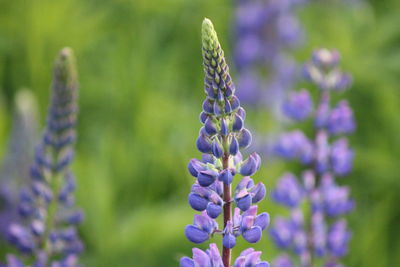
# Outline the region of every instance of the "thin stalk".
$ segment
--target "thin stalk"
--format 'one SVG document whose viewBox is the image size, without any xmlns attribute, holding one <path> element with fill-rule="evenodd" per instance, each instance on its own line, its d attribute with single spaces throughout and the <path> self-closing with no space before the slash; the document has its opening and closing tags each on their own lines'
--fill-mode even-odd
<svg viewBox="0 0 400 267">
<path fill-rule="evenodd" d="M 224 191 L 223 198 L 224 204 L 223 211 L 224 229 L 226 226 L 228 221 L 232 221 L 231 194 L 231 184 L 228 184 L 230 185 L 224 183 L 223 191 Z M 229 267 L 231 262 L 231 249 L 224 246 L 223 247 L 223 253 L 222 257 L 223 259 L 223 263 L 225 267 Z M 229 154 L 230 153 L 225 150 L 223 158 L 223 169 L 228 169 L 229 167 Z M 224 143 L 228 143 L 225 137 L 224 139 Z M 228 146 L 223 146 L 226 147 Z"/>
<path fill-rule="evenodd" d="M 48 214 L 45 223 L 46 230 L 43 236 L 43 249 L 49 256 L 51 252 L 50 235 L 52 230 L 53 230 L 56 217 L 58 208 L 58 196 L 62 186 L 63 177 L 62 173 L 56 171 L 54 167 L 49 176 L 47 179 L 50 185 L 53 195 L 52 199 L 48 206 Z M 53 162 L 54 166 L 58 160 L 58 156 L 60 152 L 56 149 L 52 151 L 52 156 L 54 160 Z"/>
</svg>

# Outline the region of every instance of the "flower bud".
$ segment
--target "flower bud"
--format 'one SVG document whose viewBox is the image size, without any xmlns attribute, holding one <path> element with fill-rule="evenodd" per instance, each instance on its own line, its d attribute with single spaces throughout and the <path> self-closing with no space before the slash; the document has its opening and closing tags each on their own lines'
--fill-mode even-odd
<svg viewBox="0 0 400 267">
<path fill-rule="evenodd" d="M 231 141 L 229 147 L 229 151 L 230 155 L 236 155 L 238 153 L 239 149 L 239 144 L 235 136 L 232 136 Z"/>
<path fill-rule="evenodd" d="M 212 149 L 212 145 L 211 144 L 208 140 L 208 138 L 204 135 L 199 135 L 199 136 L 196 142 L 196 145 L 199 151 L 203 153 L 210 153 Z"/>
<path fill-rule="evenodd" d="M 203 197 L 199 195 L 194 193 L 190 193 L 188 199 L 190 206 L 195 210 L 199 211 L 203 211 L 206 209 L 208 204 L 208 200 Z"/>
<path fill-rule="evenodd" d="M 233 234 L 227 233 L 228 234 L 224 234 L 223 239 L 223 246 L 227 248 L 232 249 L 234 246 L 235 248 L 236 242 L 236 238 Z"/>
<path fill-rule="evenodd" d="M 208 117 L 205 122 L 204 127 L 204 128 L 208 135 L 212 136 L 213 135 L 217 133 L 216 125 L 215 124 L 212 120 L 211 117 Z"/>
<path fill-rule="evenodd" d="M 240 171 L 241 174 L 245 176 L 250 176 L 254 174 L 259 168 L 261 163 L 261 160 L 258 154 L 257 153 L 253 153 L 245 160 L 241 166 Z"/>
<path fill-rule="evenodd" d="M 232 183 L 233 179 L 233 175 L 231 171 L 227 169 L 222 170 L 219 174 L 218 179 L 218 180 L 222 182 L 223 182 L 228 185 Z"/>
<path fill-rule="evenodd" d="M 250 145 L 252 140 L 252 136 L 249 130 L 248 130 L 244 128 L 239 132 L 238 139 L 240 149 L 241 148 L 246 148 Z"/>
<path fill-rule="evenodd" d="M 196 227 L 192 225 L 188 225 L 185 229 L 185 234 L 189 241 L 193 242 L 194 243 L 202 243 L 209 239 L 209 234 L 203 230 Z"/>
<path fill-rule="evenodd" d="M 222 157 L 224 152 L 223 153 L 223 149 L 221 145 L 217 139 L 215 138 L 212 145 L 212 151 L 213 155 L 217 158 L 221 158 Z"/>
<path fill-rule="evenodd" d="M 236 112 L 235 117 L 233 121 L 232 127 L 232 131 L 237 132 L 241 131 L 243 129 L 243 125 L 244 123 L 242 118 L 241 118 Z"/>
</svg>

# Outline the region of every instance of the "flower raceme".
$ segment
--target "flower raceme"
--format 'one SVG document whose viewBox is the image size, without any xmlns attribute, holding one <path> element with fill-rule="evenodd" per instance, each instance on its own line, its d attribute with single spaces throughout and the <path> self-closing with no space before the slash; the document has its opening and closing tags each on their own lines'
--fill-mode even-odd
<svg viewBox="0 0 400 267">
<path fill-rule="evenodd" d="M 304 89 L 298 92 L 291 93 L 283 107 L 284 113 L 290 118 L 297 121 L 302 121 L 311 117 L 314 121 L 314 135 L 310 140 L 300 129 L 282 135 L 275 148 L 276 154 L 288 160 L 297 160 L 305 167 L 299 180 L 295 174 L 288 172 L 281 177 L 271 195 L 273 200 L 291 210 L 289 218 L 277 217 L 270 231 L 271 237 L 279 248 L 294 252 L 297 258 L 291 258 L 286 254 L 280 255 L 273 264 L 277 267 L 285 267 L 298 266 L 297 261 L 301 266 L 308 267 L 314 266 L 315 262 L 314 257 L 322 259 L 325 267 L 332 266 L 343 266 L 338 262 L 347 252 L 347 245 L 351 236 L 344 219 L 334 220 L 339 216 L 346 214 L 353 209 L 354 203 L 349 197 L 349 188 L 337 185 L 335 177 L 342 177 L 348 174 L 352 168 L 353 152 L 349 147 L 347 138 L 340 136 L 353 132 L 355 128 L 353 113 L 347 101 L 343 100 L 339 101 L 335 107 L 330 107 L 330 92 L 339 92 L 344 90 L 348 87 L 351 80 L 350 76 L 339 69 L 340 56 L 338 52 L 325 49 L 315 50 L 311 60 L 305 64 L 304 73 L 307 79 L 319 88 L 319 104 L 314 108 L 310 94 Z M 302 209 L 305 202 L 311 211 L 309 219 L 305 219 Z"/>
<path fill-rule="evenodd" d="M 75 184 L 74 177 L 69 168 L 74 152 L 73 145 L 76 138 L 77 101 L 78 85 L 74 59 L 71 48 L 64 48 L 56 59 L 53 78 L 51 103 L 48 111 L 47 122 L 42 138 L 36 149 L 35 157 L 30 174 L 31 178 L 29 187 L 21 191 L 19 213 L 25 220 L 25 224 L 12 224 L 9 229 L 8 237 L 10 242 L 15 245 L 20 252 L 29 256 L 29 261 L 34 267 L 63 266 L 74 267 L 79 266 L 77 255 L 84 249 L 76 230 L 76 225 L 82 221 L 83 217 L 82 212 L 74 208 L 74 196 Z M 9 255 L 7 266 L 12 267 L 19 266 L 25 266 L 22 259 L 14 255 Z"/>
<path fill-rule="evenodd" d="M 195 214 L 193 224 L 185 227 L 185 235 L 192 243 L 203 243 L 216 234 L 222 235 L 222 244 L 223 250 L 221 255 L 216 244 L 212 244 L 206 252 L 193 248 L 193 259 L 184 256 L 180 262 L 182 267 L 200 266 L 205 267 L 231 267 L 231 249 L 235 247 L 237 238 L 241 236 L 249 243 L 254 243 L 260 240 L 263 232 L 269 225 L 269 215 L 265 212 L 257 214 L 257 203 L 266 196 L 266 188 L 262 182 L 255 184 L 251 177 L 260 169 L 261 160 L 258 154 L 253 153 L 244 159 L 239 149 L 247 148 L 251 144 L 252 138 L 250 131 L 244 127 L 246 112 L 240 105 L 240 101 L 235 94 L 235 87 L 229 73 L 229 69 L 224 57 L 224 53 L 219 43 L 216 33 L 210 20 L 204 19 L 202 27 L 202 49 L 205 78 L 204 82 L 206 96 L 200 116 L 200 120 L 203 126 L 200 130 L 196 145 L 198 149 L 202 153 L 202 159 L 191 159 L 188 165 L 189 173 L 196 179 L 189 195 L 188 200 L 191 207 L 202 214 Z M 261 252 L 257 252 L 252 249 L 246 249 L 234 262 L 234 267 L 263 267 L 270 265 L 260 260 Z M 236 175 L 243 175 L 242 179 L 236 186 L 233 195 L 231 187 Z M 216 220 L 223 213 L 223 228 L 220 228 Z M 232 204 L 237 205 L 232 216 Z"/>
</svg>

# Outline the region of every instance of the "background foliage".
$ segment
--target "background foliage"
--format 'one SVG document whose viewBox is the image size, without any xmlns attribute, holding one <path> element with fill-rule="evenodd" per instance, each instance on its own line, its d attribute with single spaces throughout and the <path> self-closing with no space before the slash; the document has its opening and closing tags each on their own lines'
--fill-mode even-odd
<svg viewBox="0 0 400 267">
<path fill-rule="evenodd" d="M 198 116 L 204 96 L 200 44 L 200 26 L 204 16 L 212 18 L 229 59 L 232 36 L 230 25 L 234 11 L 232 1 L 180 0 L 60 0 L 12 1 L 0 0 L 0 146 L 3 155 L 9 132 L 13 97 L 20 87 L 29 87 L 38 98 L 43 125 L 48 101 L 52 62 L 58 50 L 69 45 L 75 50 L 78 60 L 81 87 L 80 98 L 79 141 L 77 145 L 77 156 L 73 167 L 78 179 L 78 204 L 86 210 L 86 219 L 81 231 L 87 247 L 83 258 L 86 266 L 177 266 L 179 257 L 190 252 L 192 246 L 183 234 L 183 227 L 192 220 L 192 212 L 186 201 L 192 180 L 186 170 L 187 160 L 200 154 L 194 149 L 199 126 Z M 313 49 L 319 47 L 337 48 L 342 52 L 344 69 L 354 74 L 354 87 L 345 94 L 355 111 L 358 128 L 351 141 L 356 151 L 355 171 L 342 183 L 350 185 L 357 204 L 356 210 L 349 218 L 354 233 L 351 244 L 351 253 L 345 260 L 348 266 L 397 266 L 400 262 L 400 207 L 400 166 L 398 162 L 400 155 L 400 30 L 400 2 L 395 0 L 343 1 L 312 1 L 298 12 L 307 30 L 307 43 L 296 55 L 298 60 L 305 61 Z M 256 179 L 261 179 L 270 190 L 286 166 L 280 162 L 265 161 Z M 266 112 L 248 109 L 249 123 L 262 132 L 267 132 L 271 120 Z M 268 237 L 254 247 L 263 251 L 264 258 L 271 260 L 277 252 Z M 273 214 L 283 211 L 267 200 L 261 208 Z M 1 243 L 0 252 L 5 253 L 7 247 Z"/>
</svg>

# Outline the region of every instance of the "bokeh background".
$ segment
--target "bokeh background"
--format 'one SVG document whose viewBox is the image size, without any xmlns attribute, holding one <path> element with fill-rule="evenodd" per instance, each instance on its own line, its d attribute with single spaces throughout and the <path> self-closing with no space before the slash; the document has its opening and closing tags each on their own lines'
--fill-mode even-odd
<svg viewBox="0 0 400 267">
<path fill-rule="evenodd" d="M 62 47 L 69 46 L 74 49 L 77 57 L 80 79 L 80 111 L 78 131 L 77 155 L 72 167 L 78 179 L 77 202 L 85 211 L 86 219 L 80 230 L 86 245 L 86 251 L 82 258 L 86 266 L 100 267 L 117 266 L 177 266 L 181 255 L 191 255 L 192 244 L 186 239 L 183 232 L 184 226 L 192 221 L 193 212 L 187 204 L 187 195 L 193 181 L 186 169 L 188 159 L 200 156 L 194 147 L 200 125 L 198 118 L 204 96 L 200 42 L 200 28 L 203 17 L 212 18 L 230 63 L 232 47 L 232 20 L 234 12 L 234 1 L 184 0 L 34 0 L 0 0 L 0 152 L 4 158 L 11 129 L 14 97 L 20 88 L 29 88 L 38 100 L 40 129 L 43 125 L 48 102 L 53 58 Z M 353 88 L 342 95 L 349 99 L 357 120 L 357 131 L 350 139 L 356 152 L 355 169 L 343 183 L 350 185 L 357 204 L 355 212 L 348 216 L 353 233 L 349 255 L 343 261 L 349 266 L 374 266 L 391 267 L 400 266 L 400 117 L 400 0 L 321 1 L 313 0 L 297 10 L 306 33 L 305 44 L 292 55 L 300 62 L 308 59 L 312 49 L 319 47 L 337 48 L 343 55 L 343 69 L 352 73 L 354 80 Z M 254 178 L 264 182 L 269 190 L 288 165 L 276 160 L 264 160 L 261 170 Z M 258 130 L 257 139 L 267 138 L 272 116 L 264 110 L 256 110 L 249 107 L 247 124 Z M 267 237 L 253 247 L 263 251 L 264 259 L 271 260 L 278 252 Z M 273 216 L 283 210 L 269 201 L 264 201 L 261 207 Z M 1 260 L 9 249 L 4 243 L 0 243 Z M 246 244 L 240 242 L 235 254 Z"/>
</svg>

